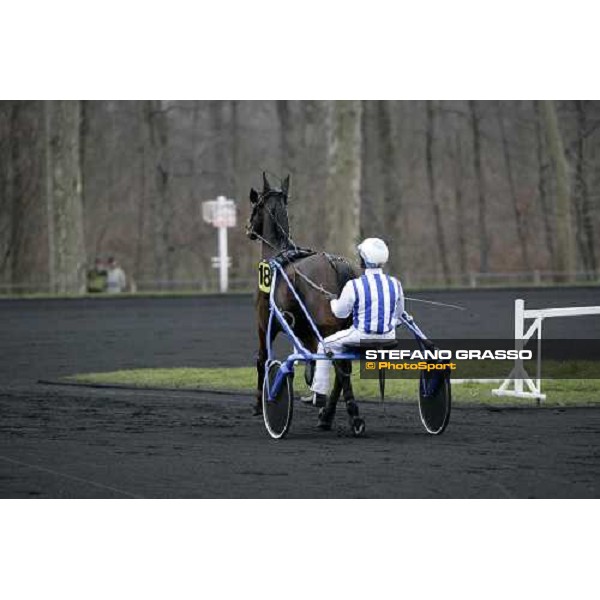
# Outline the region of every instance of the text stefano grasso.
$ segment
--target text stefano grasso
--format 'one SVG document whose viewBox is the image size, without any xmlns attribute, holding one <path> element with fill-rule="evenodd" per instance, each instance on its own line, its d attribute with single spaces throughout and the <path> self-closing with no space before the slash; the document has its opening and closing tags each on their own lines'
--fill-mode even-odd
<svg viewBox="0 0 600 600">
<path fill-rule="evenodd" d="M 365 351 L 365 358 L 370 361 L 383 360 L 496 360 L 530 360 L 534 357 L 531 350 L 504 349 L 488 350 L 473 349 L 465 350 L 461 349 L 453 350 L 434 349 L 414 350 L 389 350 L 369 349 Z"/>
</svg>

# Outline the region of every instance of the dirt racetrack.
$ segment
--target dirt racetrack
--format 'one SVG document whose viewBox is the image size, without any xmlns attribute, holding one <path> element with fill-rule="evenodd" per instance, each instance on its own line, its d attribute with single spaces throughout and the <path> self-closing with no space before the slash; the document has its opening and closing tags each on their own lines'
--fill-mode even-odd
<svg viewBox="0 0 600 600">
<path fill-rule="evenodd" d="M 597 497 L 600 484 L 600 409 L 508 409 L 456 408 L 447 432 L 439 438 L 429 437 L 420 426 L 416 406 L 362 404 L 369 434 L 363 439 L 351 439 L 344 419 L 339 419 L 336 430 L 325 434 L 314 429 L 315 411 L 298 405 L 290 437 L 278 443 L 267 438 L 261 419 L 249 417 L 249 398 L 187 392 L 153 392 L 59 387 L 39 384 L 38 379 L 54 379 L 72 373 L 155 366 L 238 366 L 252 364 L 254 351 L 252 298 L 243 296 L 193 298 L 45 300 L 0 300 L 0 497 L 566 497 Z M 466 305 L 466 312 L 442 310 L 415 304 L 408 307 L 424 328 L 440 337 L 510 337 L 514 297 L 523 297 L 533 306 L 600 305 L 598 288 L 559 289 L 431 292 L 414 296 Z M 600 336 L 600 320 L 583 318 L 548 324 L 550 336 L 570 338 Z"/>
</svg>

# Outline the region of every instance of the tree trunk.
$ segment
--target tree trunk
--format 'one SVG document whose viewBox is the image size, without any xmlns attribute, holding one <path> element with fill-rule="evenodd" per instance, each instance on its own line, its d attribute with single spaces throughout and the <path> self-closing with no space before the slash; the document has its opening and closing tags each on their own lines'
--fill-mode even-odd
<svg viewBox="0 0 600 600">
<path fill-rule="evenodd" d="M 141 281 L 144 270 L 144 234 L 146 223 L 146 204 L 147 190 L 146 167 L 147 160 L 146 155 L 146 134 L 144 103 L 136 100 L 136 117 L 138 124 L 137 157 L 138 155 L 138 182 L 137 209 L 137 234 L 135 244 L 135 256 L 133 277 L 134 281 Z"/>
<path fill-rule="evenodd" d="M 34 291 L 40 289 L 47 289 L 47 274 L 48 254 L 46 246 L 47 222 L 44 206 L 44 135 L 43 112 L 44 101 L 16 101 L 10 103 L 7 157 L 8 161 L 8 175 L 7 190 L 10 195 L 6 202 L 9 211 L 8 226 L 8 245 L 6 259 L 6 268 L 9 272 L 14 291 Z"/>
<path fill-rule="evenodd" d="M 302 204 L 302 237 L 296 240 L 299 244 L 317 247 L 322 247 L 327 237 L 326 213 L 327 207 L 325 189 L 327 185 L 328 167 L 326 163 L 329 134 L 326 127 L 329 102 L 321 101 L 306 101 L 301 103 L 300 110 L 300 119 L 303 127 L 299 131 L 298 138 L 301 149 L 298 153 L 303 167 L 297 178 L 296 183 L 292 182 L 292 193 L 293 197 L 290 202 L 290 211 L 294 217 L 293 204 Z M 291 232 L 294 236 L 295 225 Z M 295 190 L 302 190 L 297 195 Z"/>
<path fill-rule="evenodd" d="M 293 144 L 290 143 L 293 124 L 290 111 L 290 101 L 276 101 L 276 107 L 279 121 L 280 139 L 281 163 L 282 170 L 280 174 L 282 178 L 288 173 L 292 173 L 294 163 L 293 148 Z"/>
<path fill-rule="evenodd" d="M 168 151 L 168 130 L 167 117 L 161 101 L 146 101 L 146 119 L 153 156 L 153 161 L 156 189 L 156 193 L 152 194 L 152 209 L 154 264 L 154 278 L 160 281 L 172 280 L 173 271 L 170 242 L 170 226 L 172 219 L 172 210 L 169 191 L 170 179 L 170 169 Z"/>
<path fill-rule="evenodd" d="M 458 248 L 459 269 L 462 276 L 466 276 L 468 269 L 468 265 L 466 245 L 465 226 L 464 195 L 464 177 L 462 161 L 462 147 L 459 133 L 455 133 L 454 146 L 452 153 L 452 168 L 454 187 L 455 211 L 456 233 Z"/>
<path fill-rule="evenodd" d="M 577 114 L 577 139 L 576 162 L 575 192 L 577 225 L 577 239 L 584 269 L 594 279 L 597 269 L 597 263 L 594 239 L 594 229 L 591 205 L 587 183 L 585 148 L 585 139 L 587 124 L 585 105 L 583 101 L 574 101 Z"/>
<path fill-rule="evenodd" d="M 330 101 L 327 106 L 326 122 L 327 138 L 327 175 L 325 204 L 327 231 L 326 250 L 350 257 L 356 256 L 356 246 L 359 240 L 360 230 L 361 156 L 361 125 L 362 105 L 361 101 Z"/>
<path fill-rule="evenodd" d="M 361 238 L 379 235 L 388 237 L 392 232 L 386 220 L 385 197 L 383 182 L 383 176 L 386 169 L 386 158 L 384 155 L 381 129 L 384 125 L 380 122 L 379 107 L 379 101 L 362 101 L 361 134 L 361 198 L 361 229 L 360 234 Z M 390 264 L 394 263 L 392 248 L 390 246 Z"/>
<path fill-rule="evenodd" d="M 534 101 L 536 140 L 536 152 L 538 172 L 538 181 L 537 179 L 538 194 L 544 227 L 545 237 L 551 264 L 554 268 L 555 260 L 554 238 L 551 219 L 551 211 L 548 200 L 546 184 L 546 166 L 543 159 L 543 134 L 541 122 L 540 107 L 540 101 Z"/>
<path fill-rule="evenodd" d="M 570 204 L 570 193 L 568 177 L 568 168 L 562 138 L 559 127 L 554 101 L 541 101 L 541 111 L 548 144 L 548 148 L 554 170 L 556 182 L 556 191 L 557 195 L 555 217 L 556 245 L 555 270 L 560 272 L 560 279 L 571 280 L 573 276 L 575 260 Z"/>
<path fill-rule="evenodd" d="M 6 204 L 9 208 L 9 236 L 7 265 L 15 291 L 31 291 L 43 282 L 39 266 L 39 255 L 46 255 L 43 245 L 46 223 L 42 207 L 43 189 L 42 185 L 43 177 L 43 129 L 42 110 L 43 102 L 23 101 L 10 102 L 8 157 L 8 188 L 10 196 Z"/>
<path fill-rule="evenodd" d="M 380 236 L 388 238 L 390 245 L 390 266 L 395 270 L 401 270 L 400 240 L 395 236 L 400 237 L 401 194 L 399 181 L 396 140 L 393 115 L 393 103 L 388 101 L 377 101 L 377 119 L 379 146 L 380 150 L 378 160 L 380 171 L 380 176 L 383 186 L 383 200 L 382 213 L 378 215 L 378 224 L 381 224 Z"/>
<path fill-rule="evenodd" d="M 445 283 L 449 284 L 451 279 L 450 272 L 450 267 L 443 224 L 442 211 L 437 193 L 433 159 L 434 131 L 434 114 L 432 101 L 426 101 L 427 120 L 426 131 L 426 158 L 427 176 L 430 199 L 434 218 L 435 230 L 435 239 L 431 241 L 430 247 L 434 245 L 437 249 Z"/>
<path fill-rule="evenodd" d="M 12 102 L 1 100 L 0 105 L 0 283 L 5 284 L 10 283 L 11 276 L 10 269 L 10 253 L 11 209 L 12 193 L 11 186 L 12 182 L 10 142 L 11 134 L 11 122 Z"/>
<path fill-rule="evenodd" d="M 511 158 L 510 152 L 502 111 L 502 104 L 500 100 L 497 104 L 497 114 L 502 143 L 503 159 L 508 181 L 510 195 L 515 218 L 515 222 L 523 263 L 526 271 L 531 271 L 532 267 L 529 255 L 527 243 L 527 230 L 522 208 L 520 207 L 515 184 Z"/>
<path fill-rule="evenodd" d="M 81 139 L 81 103 L 77 101 L 49 101 L 44 104 L 45 113 L 46 175 L 46 185 L 48 217 L 48 246 L 51 289 L 60 293 L 76 293 L 85 289 L 85 267 L 86 263 L 83 222 L 81 159 L 80 143 Z"/>
<path fill-rule="evenodd" d="M 480 117 L 477 113 L 476 101 L 469 101 L 469 106 L 470 118 L 473 136 L 473 153 L 474 169 L 477 187 L 478 215 L 478 225 L 480 256 L 480 262 L 479 267 L 481 272 L 486 273 L 489 267 L 489 239 L 487 230 L 486 211 L 486 203 L 485 184 L 482 166 L 481 153 Z"/>
<path fill-rule="evenodd" d="M 244 221 L 242 210 L 249 207 L 249 203 L 247 199 L 247 190 L 241 188 L 241 182 L 244 178 L 241 173 L 239 117 L 239 101 L 224 102 L 224 113 L 223 134 L 225 138 L 224 153 L 224 168 L 226 188 L 225 192 L 227 197 L 238 201 L 236 206 L 238 222 L 243 223 Z M 242 227 L 230 228 L 228 234 L 229 238 L 229 254 L 232 258 L 230 277 L 232 281 L 243 277 L 244 270 L 246 266 L 246 252 L 242 255 L 235 252 L 236 248 L 243 247 L 248 241 Z"/>
<path fill-rule="evenodd" d="M 290 202 L 288 204 L 288 215 L 290 227 L 290 236 L 293 240 L 309 227 L 306 206 L 293 197 L 295 190 L 301 190 L 306 193 L 303 187 L 306 173 L 298 172 L 297 166 L 298 158 L 297 149 L 300 150 L 300 145 L 296 140 L 297 130 L 301 129 L 295 125 L 299 117 L 294 118 L 292 111 L 292 103 L 287 100 L 276 100 L 275 106 L 279 123 L 279 132 L 280 170 L 279 175 L 282 179 L 291 174 Z"/>
</svg>

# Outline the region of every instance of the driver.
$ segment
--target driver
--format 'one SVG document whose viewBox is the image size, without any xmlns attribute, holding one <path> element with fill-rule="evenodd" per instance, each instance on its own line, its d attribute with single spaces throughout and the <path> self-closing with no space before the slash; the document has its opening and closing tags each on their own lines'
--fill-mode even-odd
<svg viewBox="0 0 600 600">
<path fill-rule="evenodd" d="M 324 338 L 324 344 L 319 344 L 318 353 L 338 353 L 343 349 L 343 345 L 370 339 L 394 339 L 396 326 L 404 310 L 404 297 L 401 284 L 397 279 L 382 272 L 382 267 L 389 259 L 389 250 L 384 241 L 378 238 L 366 238 L 357 248 L 364 274 L 346 283 L 339 297 L 331 300 L 331 310 L 336 317 L 343 318 L 353 315 L 353 323 L 351 327 Z M 317 360 L 311 390 L 313 394 L 307 398 L 314 406 L 324 406 L 329 392 L 330 361 Z"/>
</svg>

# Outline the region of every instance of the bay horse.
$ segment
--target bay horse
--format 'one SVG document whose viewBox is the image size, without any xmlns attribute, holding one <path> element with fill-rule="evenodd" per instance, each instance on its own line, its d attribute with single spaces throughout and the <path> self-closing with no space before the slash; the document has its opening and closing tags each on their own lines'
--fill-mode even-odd
<svg viewBox="0 0 600 600">
<path fill-rule="evenodd" d="M 285 267 L 285 271 L 323 337 L 349 327 L 352 323 L 351 317 L 340 319 L 334 316 L 330 307 L 330 298 L 341 293 L 344 286 L 349 280 L 359 276 L 362 272 L 345 258 L 298 248 L 291 238 L 287 207 L 290 175 L 283 181 L 280 189 L 272 187 L 263 172 L 263 189 L 261 193 L 252 188 L 250 192 L 252 211 L 246 229 L 247 236 L 252 240 L 259 240 L 262 245 L 261 259 L 267 260 L 285 255 L 291 259 Z M 318 341 L 304 314 L 283 278 L 277 278 L 274 296 L 275 300 L 294 332 L 309 351 L 317 352 Z M 269 317 L 269 294 L 258 290 L 256 300 L 256 310 L 259 346 L 256 358 L 257 380 L 256 401 L 254 407 L 254 415 L 262 414 L 262 392 L 267 356 L 267 329 Z M 352 361 L 338 361 L 336 365 L 334 386 L 327 402 L 328 407 L 333 405 L 333 410 L 342 391 L 350 415 L 356 412 L 350 376 Z M 271 331 L 271 342 L 282 329 L 275 319 Z"/>
</svg>

